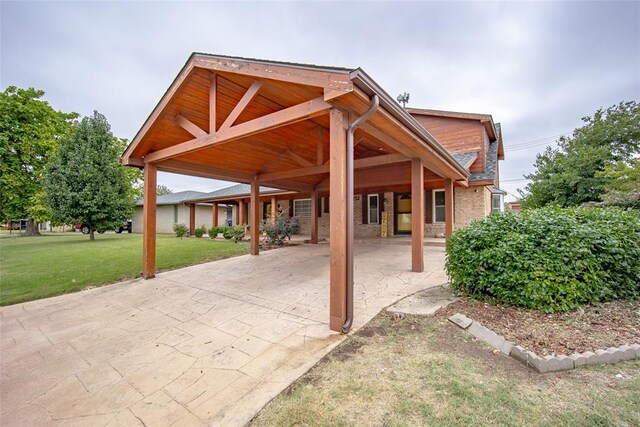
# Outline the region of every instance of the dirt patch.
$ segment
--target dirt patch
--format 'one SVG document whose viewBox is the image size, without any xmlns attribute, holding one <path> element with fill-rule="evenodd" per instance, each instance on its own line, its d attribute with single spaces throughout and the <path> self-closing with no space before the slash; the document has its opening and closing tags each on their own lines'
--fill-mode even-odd
<svg viewBox="0 0 640 427">
<path fill-rule="evenodd" d="M 531 310 L 503 305 L 494 305 L 467 298 L 463 298 L 438 311 L 436 315 L 445 318 L 458 312 L 484 325 L 513 342 L 535 352 L 538 356 L 553 355 L 564 355 L 629 344 L 640 343 L 640 301 L 621 301 L 602 303 L 566 313 L 547 314 L 537 310 Z"/>
<path fill-rule="evenodd" d="M 380 326 L 366 326 L 356 333 L 356 335 L 363 337 L 369 338 L 374 336 L 377 335 L 383 336 L 387 335 L 387 331 L 382 327 Z"/>
<path fill-rule="evenodd" d="M 353 339 L 349 339 L 344 342 L 338 347 L 329 354 L 334 359 L 340 361 L 345 361 L 353 357 L 363 345 L 362 343 Z"/>
</svg>

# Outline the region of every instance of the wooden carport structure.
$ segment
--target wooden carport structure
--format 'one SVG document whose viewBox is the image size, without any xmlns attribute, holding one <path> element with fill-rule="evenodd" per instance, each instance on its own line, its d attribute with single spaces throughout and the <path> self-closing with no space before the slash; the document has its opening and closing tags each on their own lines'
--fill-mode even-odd
<svg viewBox="0 0 640 427">
<path fill-rule="evenodd" d="M 362 70 L 287 63 L 193 53 L 122 156 L 122 165 L 144 168 L 144 211 L 143 278 L 154 278 L 156 262 L 155 230 L 156 178 L 157 170 L 250 184 L 251 255 L 259 255 L 259 185 L 310 194 L 314 213 L 320 195 L 328 195 L 330 207 L 330 326 L 332 330 L 347 332 L 352 318 L 353 256 L 353 205 L 354 189 L 370 191 L 412 191 L 412 271 L 423 272 L 425 188 L 444 187 L 447 200 L 446 227 L 448 235 L 453 229 L 453 186 L 466 186 L 469 173 L 420 125 Z M 368 112 L 369 116 L 356 130 L 353 123 Z"/>
</svg>

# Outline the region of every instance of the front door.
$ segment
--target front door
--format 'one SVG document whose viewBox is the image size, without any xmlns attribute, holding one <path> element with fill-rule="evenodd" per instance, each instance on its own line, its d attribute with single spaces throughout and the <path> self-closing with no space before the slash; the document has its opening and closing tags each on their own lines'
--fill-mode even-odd
<svg viewBox="0 0 640 427">
<path fill-rule="evenodd" d="M 226 216 L 226 224 L 227 226 L 231 226 L 233 223 L 233 210 L 232 206 L 228 206 L 226 210 L 227 215 Z"/>
<path fill-rule="evenodd" d="M 409 235 L 411 234 L 411 226 L 412 222 L 411 217 L 411 193 L 394 193 L 394 233 L 402 235 L 402 234 Z"/>
</svg>

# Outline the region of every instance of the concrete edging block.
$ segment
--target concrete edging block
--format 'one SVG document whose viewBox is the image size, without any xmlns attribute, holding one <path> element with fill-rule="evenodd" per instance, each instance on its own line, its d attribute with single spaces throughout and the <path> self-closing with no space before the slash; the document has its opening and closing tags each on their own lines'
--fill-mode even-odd
<svg viewBox="0 0 640 427">
<path fill-rule="evenodd" d="M 623 345 L 618 347 L 611 347 L 607 349 L 599 349 L 594 352 L 588 351 L 581 353 L 575 353 L 569 356 L 564 355 L 539 357 L 537 354 L 507 340 L 490 329 L 460 313 L 456 313 L 448 318 L 449 321 L 466 330 L 473 336 L 514 359 L 540 373 L 556 372 L 569 370 L 588 365 L 610 364 L 640 358 L 640 344 Z"/>
</svg>

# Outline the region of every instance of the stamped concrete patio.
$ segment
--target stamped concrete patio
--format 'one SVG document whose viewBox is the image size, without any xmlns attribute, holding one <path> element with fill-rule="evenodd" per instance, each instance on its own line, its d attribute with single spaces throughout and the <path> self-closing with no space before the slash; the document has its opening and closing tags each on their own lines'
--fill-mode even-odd
<svg viewBox="0 0 640 427">
<path fill-rule="evenodd" d="M 116 426 L 153 425 L 242 425 L 249 421 L 262 407 L 339 343 L 345 337 L 328 330 L 328 302 L 329 246 L 320 244 L 299 246 L 265 252 L 258 257 L 244 256 L 194 266 L 159 274 L 155 279 L 130 281 L 58 297 L 1 308 L 0 422 L 1 426 L 64 425 Z M 425 273 L 410 273 L 411 246 L 370 241 L 357 243 L 355 253 L 354 329 L 361 327 L 383 308 L 403 297 L 423 289 L 445 283 L 443 248 L 429 247 L 425 249 Z"/>
</svg>

